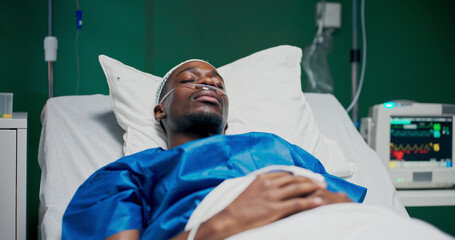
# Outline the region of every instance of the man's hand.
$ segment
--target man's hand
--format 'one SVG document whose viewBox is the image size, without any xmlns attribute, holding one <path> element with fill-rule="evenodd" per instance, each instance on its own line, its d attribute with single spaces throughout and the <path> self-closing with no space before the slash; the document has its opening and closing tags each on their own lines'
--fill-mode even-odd
<svg viewBox="0 0 455 240">
<path fill-rule="evenodd" d="M 230 223 L 233 233 L 241 232 L 250 229 L 262 226 L 293 214 L 331 203 L 349 201 L 347 197 L 330 192 L 326 190 L 326 183 L 321 183 L 309 178 L 296 176 L 283 172 L 272 173 L 259 175 L 242 194 L 241 194 L 227 207 L 219 214 L 225 217 Z"/>
<path fill-rule="evenodd" d="M 258 175 L 254 181 L 229 205 L 219 213 L 201 225 L 196 235 L 196 239 L 222 239 L 243 231 L 262 226 L 293 214 L 314 208 L 323 205 L 341 202 L 352 202 L 344 193 L 334 193 L 326 190 L 326 183 L 321 183 L 305 177 L 295 176 L 285 172 L 277 172 Z M 184 232 L 174 239 L 186 239 L 188 232 Z"/>
</svg>

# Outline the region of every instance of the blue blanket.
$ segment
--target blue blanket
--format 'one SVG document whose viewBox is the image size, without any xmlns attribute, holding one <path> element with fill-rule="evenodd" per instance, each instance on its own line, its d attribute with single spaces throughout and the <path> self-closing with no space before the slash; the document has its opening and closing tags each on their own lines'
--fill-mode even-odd
<svg viewBox="0 0 455 240">
<path fill-rule="evenodd" d="M 344 191 L 353 201 L 362 202 L 366 193 L 366 189 L 336 177 L 328 174 L 320 162 L 309 153 L 297 146 L 291 144 L 273 134 L 261 133 L 250 133 L 239 135 L 219 135 L 191 142 L 169 150 L 164 150 L 160 148 L 149 149 L 123 158 L 100 169 L 87 179 L 78 189 L 66 210 L 63 218 L 62 239 L 103 239 L 118 232 L 131 229 L 141 229 L 141 239 L 169 239 L 183 230 L 192 212 L 207 194 L 226 179 L 244 176 L 258 169 L 272 165 L 293 165 L 305 168 L 324 176 L 328 184 L 328 189 L 335 192 Z"/>
</svg>

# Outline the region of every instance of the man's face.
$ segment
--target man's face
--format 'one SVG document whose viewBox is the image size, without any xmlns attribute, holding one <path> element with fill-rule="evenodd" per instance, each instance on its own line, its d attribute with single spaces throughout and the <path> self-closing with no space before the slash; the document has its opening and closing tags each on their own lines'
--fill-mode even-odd
<svg viewBox="0 0 455 240">
<path fill-rule="evenodd" d="M 165 114 L 162 118 L 155 112 L 155 116 L 158 120 L 162 120 L 162 123 L 167 130 L 171 128 L 184 131 L 188 130 L 203 131 L 205 130 L 218 132 L 221 128 L 221 133 L 225 130 L 228 113 L 228 96 L 220 91 L 216 91 L 187 85 L 191 83 L 209 85 L 225 91 L 223 79 L 211 65 L 200 61 L 193 61 L 184 64 L 176 69 L 169 78 L 163 91 L 162 96 L 172 91 L 162 102 L 162 108 Z"/>
</svg>

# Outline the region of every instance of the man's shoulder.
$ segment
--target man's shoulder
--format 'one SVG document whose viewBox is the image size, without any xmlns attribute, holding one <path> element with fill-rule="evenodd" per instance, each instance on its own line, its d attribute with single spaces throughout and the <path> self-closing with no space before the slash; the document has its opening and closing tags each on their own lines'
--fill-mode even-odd
<svg viewBox="0 0 455 240">
<path fill-rule="evenodd" d="M 161 148 L 162 147 L 158 147 L 156 148 L 152 148 L 141 151 L 128 155 L 124 156 L 113 162 L 104 167 L 103 170 L 110 170 L 113 168 L 122 168 L 136 164 L 143 161 L 148 161 L 157 157 L 159 157 L 160 153 L 165 152 L 167 151 Z"/>
</svg>

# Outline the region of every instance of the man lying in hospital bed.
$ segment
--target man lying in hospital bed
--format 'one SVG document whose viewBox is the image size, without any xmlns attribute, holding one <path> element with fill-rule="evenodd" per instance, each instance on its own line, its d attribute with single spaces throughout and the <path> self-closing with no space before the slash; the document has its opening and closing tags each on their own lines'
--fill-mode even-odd
<svg viewBox="0 0 455 240">
<path fill-rule="evenodd" d="M 195 205 L 216 185 L 224 179 L 243 175 L 254 170 L 271 164 L 298 165 L 323 174 L 327 183 L 318 175 L 303 170 L 286 167 L 279 167 L 280 173 L 267 168 L 256 178 L 257 173 L 244 177 L 226 181 L 208 195 L 192 215 L 185 230 L 193 229 L 198 238 L 203 234 L 210 234 L 211 226 L 227 226 L 231 228 L 215 228 L 222 231 L 222 235 L 209 235 L 210 240 L 217 236 L 224 238 L 238 232 L 253 228 L 255 229 L 238 234 L 233 237 L 268 237 L 273 240 L 278 237 L 305 238 L 325 237 L 354 239 L 353 236 L 371 238 L 368 231 L 379 231 L 377 224 L 395 231 L 380 231 L 383 237 L 398 236 L 405 231 L 396 231 L 385 223 L 393 220 L 400 224 L 399 229 L 406 230 L 409 222 L 379 208 L 361 206 L 357 204 L 339 204 L 317 207 L 329 203 L 350 201 L 345 195 L 332 193 L 331 191 L 345 191 L 351 199 L 358 201 L 363 199 L 364 189 L 326 174 L 319 162 L 306 152 L 273 135 L 257 133 L 235 136 L 216 136 L 184 144 L 180 144 L 202 137 L 182 133 L 171 120 L 179 111 L 173 111 L 168 102 L 178 101 L 179 92 L 204 91 L 209 95 L 201 95 L 199 104 L 213 104 L 212 108 L 223 106 L 221 110 L 222 116 L 225 112 L 222 90 L 193 85 L 189 87 L 165 88 L 166 92 L 171 92 L 155 110 L 155 115 L 163 124 L 174 131 L 167 131 L 168 139 L 169 151 L 151 150 L 125 158 L 99 172 L 88 179 L 85 185 L 104 184 L 106 188 L 94 188 L 99 194 L 90 191 L 84 196 L 84 185 L 74 198 L 75 209 L 71 204 L 64 219 L 71 219 L 64 224 L 63 230 L 73 231 L 63 237 L 76 238 L 85 237 L 83 231 L 95 225 L 102 234 L 94 236 L 94 232 L 87 232 L 94 238 L 103 238 L 122 230 L 127 230 L 130 222 L 140 226 L 150 226 L 155 223 L 143 218 L 153 213 L 150 209 L 137 209 L 135 205 L 126 203 L 129 207 L 107 208 L 102 203 L 93 205 L 93 209 L 86 209 L 97 195 L 110 194 L 108 189 L 114 182 L 99 181 L 99 179 L 108 178 L 120 170 L 131 169 L 121 174 L 144 172 L 144 165 L 133 163 L 133 158 L 146 159 L 151 155 L 156 157 L 161 153 L 170 153 L 174 150 L 185 151 L 189 158 L 185 161 L 178 158 L 173 160 L 176 164 L 171 164 L 172 161 L 159 160 L 147 163 L 163 169 L 174 167 L 181 170 L 179 173 L 184 179 L 164 181 L 161 187 L 152 193 L 159 192 L 158 196 L 143 196 L 152 192 L 137 191 L 125 199 L 131 200 L 152 197 L 153 201 L 174 201 L 179 198 L 186 197 L 168 194 L 182 189 L 175 189 L 186 185 L 191 188 L 199 190 L 207 187 L 207 191 L 193 195 L 188 195 L 187 204 L 164 206 L 158 212 L 173 211 L 180 208 L 185 213 L 175 219 L 170 218 L 161 227 L 168 227 L 174 231 L 164 232 L 161 238 L 167 238 L 176 234 L 175 229 L 176 224 L 183 230 L 182 223 L 186 222 Z M 235 155 L 237 151 L 239 158 L 233 157 L 231 169 L 215 168 L 219 173 L 207 171 L 211 164 L 221 164 L 216 160 L 224 153 Z M 99 224 L 74 212 L 78 204 L 85 206 L 79 210 L 95 213 L 91 216 L 99 216 L 103 221 L 113 216 L 113 228 L 106 222 Z M 263 207 L 251 198 L 253 197 L 267 205 L 270 201 L 297 202 L 281 210 L 276 202 L 272 208 Z M 144 179 L 133 177 L 131 181 L 120 182 L 117 189 L 132 189 L 131 186 L 138 183 L 144 184 Z M 440 234 L 426 225 L 422 225 L 418 237 L 431 236 L 444 237 Z M 224 116 L 221 122 L 213 133 L 221 133 L 226 120 Z M 251 147 L 254 151 L 235 149 L 230 145 L 239 145 L 243 147 Z M 203 154 L 204 158 L 190 159 L 191 154 Z M 261 157 L 270 154 L 273 161 L 262 161 Z M 120 232 L 139 236 L 138 230 Z M 313 208 L 313 209 L 276 221 L 291 214 Z M 265 181 L 269 190 L 259 191 Z M 208 173 L 220 174 L 224 175 L 215 178 Z M 201 144 L 209 149 L 201 153 Z M 204 128 L 211 122 L 204 118 Z M 166 218 L 173 214 L 165 216 L 151 216 L 157 218 Z M 200 81 L 212 81 L 213 76 Z M 212 161 L 206 161 L 210 155 L 214 156 Z M 161 207 L 147 205 L 154 210 Z M 198 182 L 197 177 L 208 177 Z M 275 222 L 264 227 L 256 228 L 271 222 Z M 186 237 L 187 231 L 178 237 Z M 128 215 L 138 210 L 134 216 Z M 220 104 L 213 102 L 217 98 Z M 161 236 L 147 235 L 154 238 Z M 272 190 L 278 194 L 268 193 Z M 148 231 L 143 228 L 142 234 Z M 246 207 L 246 211 L 239 210 Z M 118 215 L 124 218 L 117 219 Z M 324 230 L 326 226 L 330 231 Z"/>
<path fill-rule="evenodd" d="M 205 62 L 200 60 L 186 62 L 169 72 L 170 76 L 164 77 L 162 90 L 157 94 L 159 101 L 154 110 L 156 120 L 162 124 L 167 136 L 168 151 L 157 148 L 144 151 L 124 158 L 104 168 L 93 175 L 81 186 L 69 205 L 63 219 L 63 238 L 87 239 L 91 236 L 99 239 L 103 239 L 119 232 L 113 239 L 120 239 L 120 234 L 129 234 L 138 238 L 140 229 L 141 236 L 146 239 L 169 239 L 181 231 L 192 211 L 207 193 L 226 179 L 240 177 L 267 166 L 276 165 L 295 165 L 325 175 L 325 180 L 321 178 L 309 178 L 278 172 L 261 175 L 227 208 L 201 226 L 198 232 L 212 239 L 223 239 L 233 234 L 269 223 L 292 214 L 326 204 L 338 202 L 351 202 L 345 194 L 336 194 L 331 191 L 344 191 L 354 201 L 363 201 L 366 189 L 327 174 L 320 162 L 303 150 L 288 143 L 276 136 L 263 133 L 252 133 L 240 135 L 220 136 L 227 129 L 228 107 L 229 103 L 223 80 L 214 67 Z M 185 239 L 187 232 L 176 238 Z M 99 214 L 107 209 L 109 213 Z"/>
</svg>

